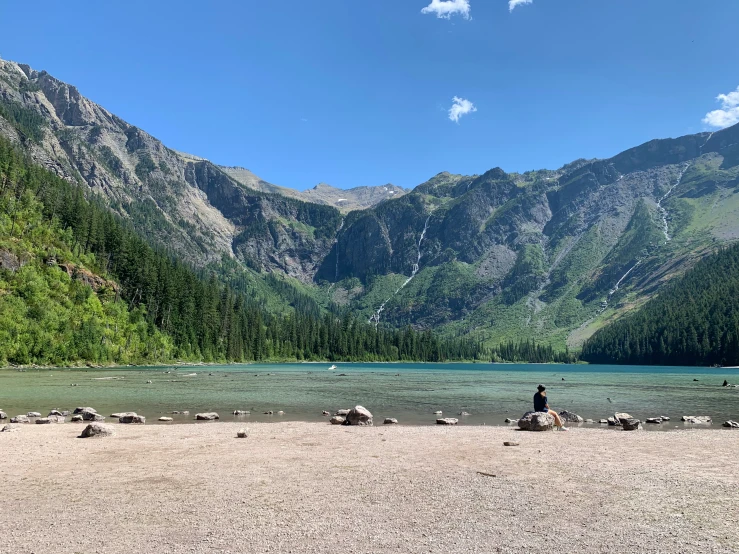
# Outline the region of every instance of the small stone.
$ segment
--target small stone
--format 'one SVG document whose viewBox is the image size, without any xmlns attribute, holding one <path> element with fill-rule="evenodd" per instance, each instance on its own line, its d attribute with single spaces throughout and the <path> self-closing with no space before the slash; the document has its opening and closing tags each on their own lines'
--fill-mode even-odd
<svg viewBox="0 0 739 554">
<path fill-rule="evenodd" d="M 459 413 L 459 416 L 470 416 L 471 414 L 465 411 L 463 411 Z"/>
<path fill-rule="evenodd" d="M 205 421 L 219 420 L 220 416 L 216 413 L 215 412 L 211 412 L 209 413 L 202 413 L 196 414 L 195 419 L 198 420 L 207 420 Z"/>
<path fill-rule="evenodd" d="M 436 419 L 436 424 L 441 425 L 457 425 L 458 423 L 458 419 L 454 418 L 440 418 Z"/>
<path fill-rule="evenodd" d="M 146 383 L 147 384 L 152 384 L 152 381 L 151 380 L 147 380 Z"/>
<path fill-rule="evenodd" d="M 345 417 L 337 415 L 335 415 L 330 419 L 330 423 L 333 425 L 343 425 L 345 422 Z"/>
<path fill-rule="evenodd" d="M 158 421 L 163 422 L 172 422 L 173 420 L 173 418 L 165 416 L 161 416 L 163 417 L 158 418 Z"/>
<path fill-rule="evenodd" d="M 145 416 L 138 415 L 134 413 L 135 414 L 128 414 L 120 418 L 119 419 L 119 423 L 124 424 L 145 424 L 146 419 Z"/>
<path fill-rule="evenodd" d="M 84 421 L 82 415 L 78 414 L 76 415 L 72 415 L 71 420 L 71 422 L 80 422 Z"/>
<path fill-rule="evenodd" d="M 250 415 L 250 411 L 242 410 L 234 410 L 233 413 L 233 415 L 239 416 L 244 415 Z"/>
<path fill-rule="evenodd" d="M 509 447 L 519 446 L 520 444 L 521 443 L 510 441 L 506 441 L 502 444 L 504 444 L 504 446 Z"/>
<path fill-rule="evenodd" d="M 442 415 L 443 413 L 440 409 L 439 411 L 435 411 L 434 414 L 435 415 Z"/>
<path fill-rule="evenodd" d="M 87 425 L 80 435 L 80 438 L 102 437 L 114 435 L 114 429 L 109 425 L 104 424 L 100 423 L 92 423 Z"/>
<path fill-rule="evenodd" d="M 41 413 L 37 412 L 28 412 L 27 415 L 28 418 L 36 418 L 41 417 Z"/>
<path fill-rule="evenodd" d="M 247 438 L 248 436 L 248 429 L 247 429 L 242 428 L 237 431 L 237 438 Z"/>
<path fill-rule="evenodd" d="M 383 424 L 387 425 L 394 424 L 398 424 L 398 420 L 395 418 L 385 418 L 383 422 Z"/>
<path fill-rule="evenodd" d="M 612 416 L 607 419 L 608 426 L 619 426 L 621 425 L 620 420 Z"/>
<path fill-rule="evenodd" d="M 645 423 L 650 424 L 661 424 L 663 420 L 659 417 L 654 417 L 652 418 L 646 418 Z"/>
<path fill-rule="evenodd" d="M 329 416 L 331 415 L 329 411 L 323 410 L 322 415 L 325 416 Z"/>
</svg>

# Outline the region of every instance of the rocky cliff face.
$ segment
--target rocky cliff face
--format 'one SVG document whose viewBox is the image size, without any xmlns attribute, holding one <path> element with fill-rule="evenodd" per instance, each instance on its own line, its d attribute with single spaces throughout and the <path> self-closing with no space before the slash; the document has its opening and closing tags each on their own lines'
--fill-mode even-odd
<svg viewBox="0 0 739 554">
<path fill-rule="evenodd" d="M 635 307 L 717 245 L 739 239 L 739 126 L 716 132 L 652 141 L 606 160 L 578 160 L 561 168 L 510 175 L 498 167 L 475 177 L 441 173 L 409 192 L 390 186 L 339 190 L 324 184 L 301 193 L 273 185 L 240 168 L 223 168 L 196 156 L 175 152 L 142 130 L 132 126 L 86 98 L 73 87 L 23 65 L 0 60 L 0 133 L 24 148 L 34 160 L 106 199 L 111 207 L 150 237 L 200 266 L 227 256 L 256 271 L 284 274 L 301 280 L 316 297 L 343 305 L 375 322 L 434 329 L 494 343 L 508 339 L 534 338 L 562 346 L 577 346 L 596 329 Z"/>
</svg>

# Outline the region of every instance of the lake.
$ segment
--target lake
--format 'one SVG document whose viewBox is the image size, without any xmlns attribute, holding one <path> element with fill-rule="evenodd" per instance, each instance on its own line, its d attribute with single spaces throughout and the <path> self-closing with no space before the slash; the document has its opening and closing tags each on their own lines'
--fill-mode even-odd
<svg viewBox="0 0 739 554">
<path fill-rule="evenodd" d="M 441 409 L 446 417 L 456 417 L 464 410 L 472 415 L 460 418 L 460 424 L 502 425 L 507 417 L 516 419 L 531 407 L 538 382 L 546 384 L 551 408 L 558 411 L 566 409 L 595 420 L 623 411 L 641 419 L 663 415 L 672 417 L 671 423 L 650 428 L 684 428 L 679 419 L 682 415 L 712 415 L 714 428 L 729 419 L 739 420 L 739 388 L 722 388 L 722 382 L 739 383 L 739 369 L 715 368 L 512 364 L 403 364 L 338 363 L 336 371 L 328 371 L 329 363 L 305 363 L 301 364 L 255 364 L 212 366 L 134 367 L 103 369 L 0 369 L 0 407 L 10 417 L 36 410 L 45 416 L 51 408 L 72 409 L 78 406 L 91 406 L 104 415 L 129 410 L 147 416 L 149 423 L 175 410 L 190 410 L 190 416 L 173 416 L 176 422 L 191 422 L 196 412 L 217 411 L 223 420 L 258 421 L 286 420 L 323 421 L 322 410 L 333 411 L 360 403 L 372 411 L 377 424 L 385 417 L 397 417 L 401 424 L 435 424 L 434 412 Z M 233 417 L 232 410 L 251 410 L 250 416 Z M 263 414 L 269 410 L 286 412 L 283 416 Z"/>
</svg>

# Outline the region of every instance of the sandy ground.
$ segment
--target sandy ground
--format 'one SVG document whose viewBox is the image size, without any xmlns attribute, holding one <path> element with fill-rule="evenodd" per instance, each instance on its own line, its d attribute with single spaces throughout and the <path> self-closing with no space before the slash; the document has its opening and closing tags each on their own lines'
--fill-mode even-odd
<svg viewBox="0 0 739 554">
<path fill-rule="evenodd" d="M 249 439 L 236 439 L 240 424 L 215 422 L 201 425 L 131 426 L 116 424 L 114 438 L 75 439 L 85 424 L 25 425 L 16 433 L 0 433 L 0 510 L 0 552 L 12 554 L 222 552 L 348 553 L 593 552 L 739 552 L 739 465 L 739 433 L 728 430 L 692 430 L 656 433 L 577 428 L 564 432 L 526 433 L 503 427 L 334 427 L 324 424 L 294 422 L 251 424 Z M 520 441 L 519 447 L 503 447 L 503 440 Z"/>
</svg>

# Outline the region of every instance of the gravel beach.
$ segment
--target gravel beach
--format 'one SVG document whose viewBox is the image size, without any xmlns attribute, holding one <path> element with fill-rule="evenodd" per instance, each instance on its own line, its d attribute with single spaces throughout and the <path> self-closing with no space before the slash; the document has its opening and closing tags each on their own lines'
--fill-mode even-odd
<svg viewBox="0 0 739 554">
<path fill-rule="evenodd" d="M 249 424 L 216 422 L 196 425 L 136 426 L 113 424 L 115 436 L 77 439 L 85 424 L 21 425 L 18 432 L 0 434 L 0 503 L 3 515 L 0 552 L 10 554 L 216 552 L 364 553 L 577 552 L 739 552 L 739 465 L 739 433 L 728 430 L 685 430 L 663 433 L 627 432 L 579 427 L 566 432 L 527 433 L 504 427 L 474 426 L 440 427 L 379 426 L 360 428 L 296 422 Z M 249 426 L 248 439 L 236 438 L 238 429 Z M 503 441 L 519 442 L 521 446 L 505 447 Z"/>
</svg>

